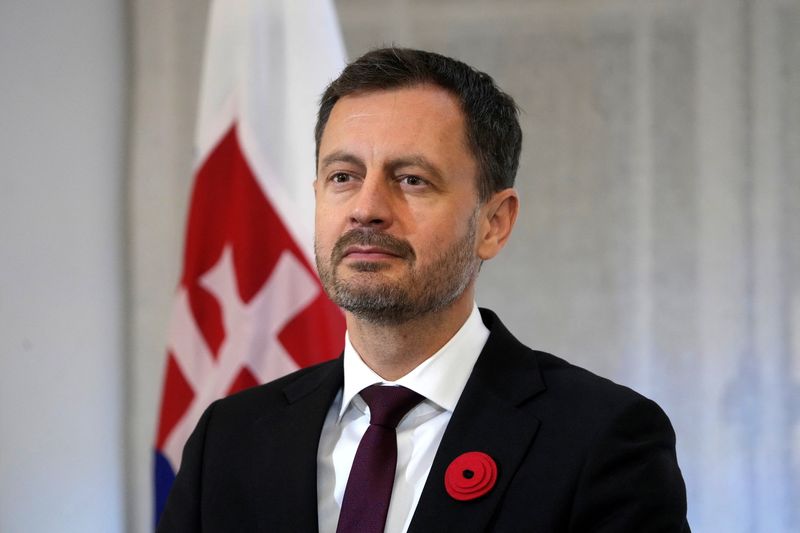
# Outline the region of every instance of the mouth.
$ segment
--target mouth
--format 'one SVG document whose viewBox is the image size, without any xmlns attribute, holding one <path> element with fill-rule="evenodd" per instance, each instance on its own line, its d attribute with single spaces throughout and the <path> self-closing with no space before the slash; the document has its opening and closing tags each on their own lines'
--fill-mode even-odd
<svg viewBox="0 0 800 533">
<path fill-rule="evenodd" d="M 368 261 L 392 259 L 402 257 L 397 253 L 385 248 L 370 246 L 351 246 L 346 248 L 343 255 L 343 259 L 348 259 L 358 261 Z"/>
</svg>

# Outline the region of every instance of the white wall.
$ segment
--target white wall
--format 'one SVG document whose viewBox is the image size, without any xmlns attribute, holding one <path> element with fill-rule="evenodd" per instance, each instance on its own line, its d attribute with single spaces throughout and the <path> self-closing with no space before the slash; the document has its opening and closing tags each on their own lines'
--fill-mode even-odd
<svg viewBox="0 0 800 533">
<path fill-rule="evenodd" d="M 123 330 L 123 207 L 122 198 L 126 68 L 124 8 L 123 0 L 78 0 L 67 2 L 4 0 L 0 7 L 0 530 L 4 533 L 73 532 L 115 532 L 123 530 Z"/>
</svg>

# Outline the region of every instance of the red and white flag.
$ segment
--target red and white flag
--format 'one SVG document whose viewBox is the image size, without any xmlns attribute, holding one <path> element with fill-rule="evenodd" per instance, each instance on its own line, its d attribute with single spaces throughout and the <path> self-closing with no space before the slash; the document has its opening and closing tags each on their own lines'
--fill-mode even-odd
<svg viewBox="0 0 800 533">
<path fill-rule="evenodd" d="M 315 176 L 313 130 L 319 97 L 325 86 L 343 69 L 345 53 L 331 0 L 224 0 L 211 3 L 196 136 L 197 166 L 188 219 L 183 269 L 171 321 L 163 394 L 155 446 L 156 520 L 160 514 L 179 465 L 183 445 L 205 409 L 213 400 L 339 354 L 343 343 L 344 321 L 340 310 L 325 297 L 313 266 L 313 180 Z"/>
</svg>

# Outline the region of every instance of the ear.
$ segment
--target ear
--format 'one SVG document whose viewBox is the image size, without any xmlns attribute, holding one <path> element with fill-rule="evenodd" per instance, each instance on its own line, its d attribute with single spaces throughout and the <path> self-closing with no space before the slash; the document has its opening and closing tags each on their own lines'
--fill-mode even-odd
<svg viewBox="0 0 800 533">
<path fill-rule="evenodd" d="M 483 261 L 495 257 L 505 245 L 511 233 L 517 217 L 519 206 L 518 196 L 514 189 L 508 188 L 496 193 L 480 208 L 477 250 L 477 254 Z"/>
</svg>

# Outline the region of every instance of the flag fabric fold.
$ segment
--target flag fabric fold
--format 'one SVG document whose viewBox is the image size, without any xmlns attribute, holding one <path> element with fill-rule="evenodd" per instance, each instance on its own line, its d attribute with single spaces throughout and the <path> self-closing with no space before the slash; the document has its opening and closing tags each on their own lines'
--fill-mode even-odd
<svg viewBox="0 0 800 533">
<path fill-rule="evenodd" d="M 188 217 L 183 265 L 170 325 L 161 408 L 155 442 L 155 513 L 158 520 L 179 464 L 183 445 L 206 407 L 213 400 L 340 354 L 345 324 L 341 313 L 323 292 L 313 266 L 313 180 L 315 175 L 313 129 L 318 98 L 326 86 L 344 67 L 344 49 L 333 6 L 329 0 L 228 0 L 211 2 L 195 144 L 197 164 Z"/>
</svg>

